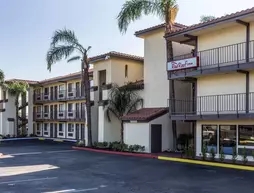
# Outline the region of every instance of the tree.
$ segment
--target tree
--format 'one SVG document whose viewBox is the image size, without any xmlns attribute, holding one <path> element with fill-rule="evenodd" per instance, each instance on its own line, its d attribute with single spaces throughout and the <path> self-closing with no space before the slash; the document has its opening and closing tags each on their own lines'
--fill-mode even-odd
<svg viewBox="0 0 254 193">
<path fill-rule="evenodd" d="M 0 87 L 4 82 L 5 76 L 3 71 L 0 69 Z"/>
<path fill-rule="evenodd" d="M 109 122 L 111 122 L 111 114 L 115 116 L 121 123 L 121 133 L 120 140 L 122 144 L 124 141 L 124 131 L 123 122 L 121 119 L 123 116 L 128 114 L 136 110 L 137 110 L 138 106 L 142 106 L 143 104 L 143 99 L 139 97 L 139 96 L 136 91 L 132 88 L 133 84 L 129 83 L 125 85 L 121 87 L 120 87 L 116 84 L 113 85 L 109 93 L 109 97 L 108 104 L 106 107 L 106 114 Z"/>
<path fill-rule="evenodd" d="M 130 23 L 135 21 L 139 19 L 144 15 L 155 15 L 162 19 L 165 23 L 166 27 L 165 28 L 165 33 L 172 31 L 175 20 L 179 9 L 176 0 L 129 0 L 124 3 L 120 12 L 117 17 L 118 25 L 120 32 L 125 33 Z M 173 46 L 172 41 L 166 41 L 167 58 L 167 62 L 172 61 L 173 59 Z M 169 80 L 170 97 L 171 101 L 175 100 L 175 87 L 174 80 Z M 174 148 L 176 148 L 176 142 L 177 134 L 176 121 L 172 120 L 173 143 Z M 175 102 L 171 102 L 171 106 L 173 113 L 175 110 Z"/>
<path fill-rule="evenodd" d="M 49 50 L 48 50 L 46 59 L 47 61 L 47 68 L 50 72 L 51 70 L 52 65 L 61 60 L 69 58 L 67 61 L 68 62 L 79 60 L 81 61 L 81 79 L 82 81 L 81 92 L 83 96 L 83 92 L 84 93 L 86 101 L 86 106 L 87 120 L 85 120 L 87 124 L 88 134 L 88 146 L 92 146 L 92 138 L 91 115 L 91 111 L 90 90 L 90 86 L 89 71 L 90 65 L 89 63 L 88 52 L 91 48 L 91 46 L 87 47 L 89 48 L 84 48 L 79 42 L 74 32 L 70 30 L 64 29 L 62 30 L 56 30 L 53 35 Z M 72 53 L 76 53 L 79 55 L 71 57 Z M 85 87 L 85 92 L 82 91 Z"/>
<path fill-rule="evenodd" d="M 215 16 L 206 15 L 202 15 L 200 18 L 200 22 L 207 22 L 212 20 L 216 18 Z"/>
<path fill-rule="evenodd" d="M 17 135 L 21 134 L 25 134 L 24 131 L 20 132 L 19 131 L 18 124 L 19 126 L 19 113 L 18 115 L 19 109 L 19 97 L 26 93 L 29 87 L 28 83 L 19 81 L 12 81 L 7 83 L 7 88 L 8 92 L 11 96 L 15 97 L 16 116 L 16 123 L 15 125 L 16 129 L 16 133 Z"/>
</svg>

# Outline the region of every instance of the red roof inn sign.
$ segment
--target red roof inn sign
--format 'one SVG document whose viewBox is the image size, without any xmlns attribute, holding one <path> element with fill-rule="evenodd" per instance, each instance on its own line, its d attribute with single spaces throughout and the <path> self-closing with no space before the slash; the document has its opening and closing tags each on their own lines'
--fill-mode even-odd
<svg viewBox="0 0 254 193">
<path fill-rule="evenodd" d="M 193 58 L 181 59 L 183 60 L 172 61 L 167 63 L 167 70 L 169 71 L 173 71 L 185 69 L 190 68 L 198 67 L 199 65 L 198 61 L 198 57 L 191 57 Z"/>
</svg>

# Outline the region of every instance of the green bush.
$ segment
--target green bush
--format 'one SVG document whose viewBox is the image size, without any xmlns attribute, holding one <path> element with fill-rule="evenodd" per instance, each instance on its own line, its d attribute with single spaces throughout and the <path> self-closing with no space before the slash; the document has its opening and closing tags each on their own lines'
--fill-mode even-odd
<svg viewBox="0 0 254 193">
<path fill-rule="evenodd" d="M 210 157 L 211 161 L 215 161 L 215 154 L 216 156 L 214 148 L 211 148 L 210 151 Z"/>
<path fill-rule="evenodd" d="M 236 147 L 233 147 L 232 151 L 233 149 L 232 154 L 232 162 L 235 163 L 236 163 L 237 158 L 238 154 L 237 156 L 237 151 Z"/>
<path fill-rule="evenodd" d="M 247 152 L 246 148 L 244 146 L 242 154 L 242 160 L 243 164 L 247 164 L 248 163 Z"/>
<path fill-rule="evenodd" d="M 220 151 L 219 158 L 221 162 L 223 162 L 225 158 L 225 156 L 224 152 L 223 147 L 220 147 Z"/>
<path fill-rule="evenodd" d="M 124 152 L 122 151 L 131 152 L 143 152 L 145 150 L 145 146 L 138 145 L 136 144 L 132 145 L 128 145 L 120 142 L 118 141 L 114 141 L 116 142 L 94 142 L 93 147 L 104 149 L 107 149 L 115 151 L 120 151 Z"/>
<path fill-rule="evenodd" d="M 206 145 L 207 144 L 203 144 L 202 151 L 202 159 L 205 160 L 206 160 L 208 151 L 208 149 Z"/>
<path fill-rule="evenodd" d="M 78 142 L 77 140 L 76 146 L 80 147 L 84 147 L 85 145 L 85 140 L 79 140 Z"/>
</svg>

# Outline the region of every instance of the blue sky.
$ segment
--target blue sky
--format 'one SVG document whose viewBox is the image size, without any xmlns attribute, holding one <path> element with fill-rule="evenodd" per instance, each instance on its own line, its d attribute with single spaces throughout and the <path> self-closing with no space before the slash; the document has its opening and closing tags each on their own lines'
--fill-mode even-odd
<svg viewBox="0 0 254 193">
<path fill-rule="evenodd" d="M 50 74 L 47 70 L 45 58 L 49 45 L 51 37 L 55 29 L 61 29 L 65 27 L 69 29 L 74 30 L 80 41 L 84 46 L 92 46 L 92 49 L 88 55 L 92 56 L 110 51 L 116 51 L 138 55 L 143 55 L 143 40 L 138 38 L 133 35 L 135 31 L 161 23 L 161 22 L 156 16 L 145 17 L 131 25 L 128 31 L 125 35 L 121 35 L 118 31 L 116 17 L 121 8 L 121 6 L 126 0 L 28 0 L 1 0 L 0 23 L 1 28 L 0 43 L 0 59 L 0 69 L 4 70 L 7 78 L 16 78 L 38 80 L 79 71 L 80 66 L 79 62 L 67 63 L 64 61 L 55 64 Z M 232 0 L 215 0 L 211 1 L 205 0 L 178 0 L 180 10 L 177 18 L 177 22 L 188 25 L 198 23 L 201 15 L 208 15 L 221 16 L 225 14 L 234 12 L 254 6 L 252 0 L 241 0 L 241 3 L 232 3 Z"/>
</svg>

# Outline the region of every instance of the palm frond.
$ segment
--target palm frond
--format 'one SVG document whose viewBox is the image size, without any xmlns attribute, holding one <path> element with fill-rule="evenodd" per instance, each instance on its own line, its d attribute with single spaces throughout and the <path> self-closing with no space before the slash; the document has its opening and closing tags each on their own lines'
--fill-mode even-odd
<svg viewBox="0 0 254 193">
<path fill-rule="evenodd" d="M 16 96 L 16 97 L 22 94 L 26 93 L 26 92 L 29 87 L 28 83 L 24 82 L 14 81 L 9 83 L 8 82 L 7 87 L 8 93 L 12 96 Z"/>
<path fill-rule="evenodd" d="M 82 58 L 79 56 L 75 56 L 67 60 L 67 62 L 71 62 L 76 60 L 80 60 Z"/>
<path fill-rule="evenodd" d="M 0 69 L 0 84 L 2 84 L 3 83 L 5 78 L 5 74 L 4 74 L 3 70 Z"/>
<path fill-rule="evenodd" d="M 53 64 L 63 59 L 64 58 L 66 59 L 68 57 L 72 54 L 75 49 L 75 47 L 71 45 L 72 46 L 59 45 L 61 46 L 51 47 L 47 53 L 46 59 L 47 63 L 47 68 L 50 72 L 51 70 L 51 68 Z"/>
<path fill-rule="evenodd" d="M 120 12 L 117 17 L 118 23 L 118 25 L 120 32 L 125 33 L 130 23 L 135 21 L 141 18 L 143 14 L 145 15 L 154 14 L 161 15 L 161 12 L 159 4 L 161 2 L 157 0 L 129 0 L 124 3 Z"/>
<path fill-rule="evenodd" d="M 81 44 L 79 44 L 78 40 L 74 32 L 74 31 L 66 29 L 61 29 L 63 30 L 56 30 L 52 36 L 51 47 L 55 47 L 59 45 L 59 43 L 63 44 L 67 46 L 71 46 L 71 45 L 75 47 L 80 51 L 81 51 L 83 54 L 85 50 Z"/>
<path fill-rule="evenodd" d="M 200 22 L 207 22 L 212 20 L 216 18 L 215 16 L 203 15 L 200 17 Z"/>
<path fill-rule="evenodd" d="M 120 119 L 121 118 L 116 110 L 117 109 L 115 109 L 110 106 L 108 106 L 106 110 L 106 116 L 108 121 L 111 122 L 111 119 L 110 114 L 112 113 L 116 118 Z"/>
</svg>

